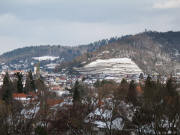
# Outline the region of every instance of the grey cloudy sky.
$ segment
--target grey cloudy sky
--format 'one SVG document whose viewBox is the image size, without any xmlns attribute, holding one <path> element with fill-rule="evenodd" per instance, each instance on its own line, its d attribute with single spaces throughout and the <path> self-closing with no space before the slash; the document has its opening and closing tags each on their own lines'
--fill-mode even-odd
<svg viewBox="0 0 180 135">
<path fill-rule="evenodd" d="M 180 0 L 0 0 L 0 53 L 21 47 L 35 45 L 57 44 L 64 45 L 71 45 L 86 44 L 98 40 L 115 36 L 120 36 L 128 34 L 133 34 L 144 31 L 146 29 L 150 30 L 163 31 L 167 31 L 172 30 L 176 31 L 180 30 L 180 19 L 179 15 L 180 11 Z"/>
</svg>

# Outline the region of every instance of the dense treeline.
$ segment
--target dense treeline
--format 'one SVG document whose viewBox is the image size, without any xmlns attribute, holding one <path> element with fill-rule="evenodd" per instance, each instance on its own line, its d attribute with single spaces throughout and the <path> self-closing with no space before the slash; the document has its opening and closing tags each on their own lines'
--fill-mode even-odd
<svg viewBox="0 0 180 135">
<path fill-rule="evenodd" d="M 74 59 L 74 57 L 76 57 L 81 55 L 84 53 L 88 52 L 92 52 L 96 50 L 100 47 L 105 45 L 111 42 L 115 41 L 115 38 L 111 38 L 111 39 L 108 40 L 108 39 L 101 40 L 96 42 L 85 45 L 80 45 L 72 47 L 71 46 L 53 45 L 44 45 L 32 46 L 21 48 L 16 49 L 12 51 L 4 53 L 5 54 L 0 55 L 0 60 L 1 60 L 7 63 L 17 63 L 22 60 L 26 60 L 31 61 L 32 59 L 32 57 L 49 56 L 59 56 L 60 58 L 64 58 L 65 61 L 70 61 Z"/>
<path fill-rule="evenodd" d="M 13 99 L 12 96 L 13 90 L 8 86 L 12 86 L 12 83 L 7 73 L 6 75 L 1 90 L 0 113 L 0 130 L 2 135 L 52 135 L 94 135 L 98 134 L 107 135 L 130 135 L 131 133 L 135 133 L 135 135 L 178 135 L 180 130 L 180 99 L 178 91 L 178 85 L 172 77 L 164 84 L 159 81 L 153 81 L 150 76 L 144 81 L 141 80 L 141 83 L 135 83 L 134 81 L 128 82 L 124 79 L 118 84 L 112 81 L 97 81 L 94 85 L 94 87 L 89 87 L 82 82 L 76 82 L 74 86 L 70 91 L 72 99 L 67 103 L 58 107 L 54 108 L 47 103 L 50 97 L 55 100 L 55 97 L 50 94 L 42 79 L 35 82 L 35 85 L 31 80 L 31 73 L 29 73 L 29 79 L 26 81 L 28 88 L 30 84 L 33 90 L 35 86 L 39 90 L 37 99 L 25 105 L 20 102 Z M 22 87 L 18 80 L 20 80 L 21 75 L 16 75 L 18 79 L 17 82 L 17 91 L 21 92 Z M 105 124 L 100 127 L 96 125 L 100 121 Z M 26 87 L 24 92 L 28 92 L 30 90 Z M 63 97 L 63 99 L 70 98 L 68 97 Z M 118 124 L 114 122 L 116 121 L 120 122 Z"/>
</svg>

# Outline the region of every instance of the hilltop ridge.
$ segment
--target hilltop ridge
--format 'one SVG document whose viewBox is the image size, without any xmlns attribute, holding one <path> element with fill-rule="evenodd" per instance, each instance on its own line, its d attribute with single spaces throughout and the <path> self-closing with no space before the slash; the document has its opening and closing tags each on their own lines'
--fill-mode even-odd
<svg viewBox="0 0 180 135">
<path fill-rule="evenodd" d="M 51 59 L 41 60 L 40 64 L 43 69 L 49 69 L 59 71 L 65 68 L 83 67 L 85 65 L 98 59 L 123 58 L 129 58 L 133 60 L 138 66 L 142 70 L 147 73 L 157 72 L 158 73 L 165 73 L 169 74 L 175 72 L 179 70 L 180 60 L 180 32 L 172 32 L 174 31 L 165 32 L 148 31 L 140 33 L 133 35 L 128 35 L 120 37 L 115 37 L 108 40 L 108 39 L 101 40 L 87 45 L 81 45 L 72 47 L 68 46 L 52 45 L 37 46 L 33 46 L 16 49 L 12 51 L 2 54 L 0 57 L 1 64 L 0 67 L 2 69 L 10 68 L 8 69 L 32 69 L 35 63 L 39 62 L 39 59 L 44 58 L 51 57 Z"/>
<path fill-rule="evenodd" d="M 143 71 L 147 73 L 151 73 L 155 72 L 163 74 L 170 74 L 176 72 L 180 63 L 180 57 L 179 53 L 180 49 L 180 32 L 171 32 L 173 31 L 165 32 L 158 32 L 149 31 L 141 33 L 134 35 L 129 35 L 118 38 L 113 42 L 107 44 L 92 52 L 86 53 L 78 57 L 71 62 L 62 64 L 57 68 L 60 69 L 67 67 L 82 67 L 89 63 L 97 60 L 98 59 L 120 58 L 124 58 L 124 57 L 132 59 Z"/>
</svg>

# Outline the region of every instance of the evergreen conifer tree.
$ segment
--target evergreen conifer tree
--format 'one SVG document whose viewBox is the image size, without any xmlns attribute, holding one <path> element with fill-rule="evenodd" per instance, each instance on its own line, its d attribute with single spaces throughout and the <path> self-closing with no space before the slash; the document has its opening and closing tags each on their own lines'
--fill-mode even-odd
<svg viewBox="0 0 180 135">
<path fill-rule="evenodd" d="M 145 82 L 144 93 L 144 98 L 148 100 L 151 98 L 153 98 L 153 97 L 155 90 L 154 88 L 156 87 L 155 83 L 152 81 L 150 76 L 148 76 Z"/>
<path fill-rule="evenodd" d="M 76 81 L 74 86 L 73 89 L 73 103 L 81 102 L 80 101 L 80 85 L 78 81 Z"/>
<path fill-rule="evenodd" d="M 3 80 L 2 90 L 3 94 L 2 95 L 2 99 L 7 103 L 9 103 L 12 99 L 12 94 L 13 88 L 11 80 L 10 80 L 8 72 L 6 72 L 6 74 Z"/>
<path fill-rule="evenodd" d="M 178 95 L 177 90 L 176 92 L 176 87 L 175 83 L 171 77 L 168 81 L 167 79 L 165 91 L 165 96 L 174 97 Z"/>
<path fill-rule="evenodd" d="M 140 80 L 143 80 L 144 78 L 144 76 L 142 72 L 139 77 Z"/>
<path fill-rule="evenodd" d="M 35 91 L 36 87 L 35 89 L 35 81 L 32 74 L 32 71 L 29 71 L 27 77 L 26 76 L 25 90 L 26 94 L 27 93 L 31 91 Z"/>
<path fill-rule="evenodd" d="M 23 75 L 19 72 L 15 74 L 18 80 L 17 81 L 17 92 L 19 93 L 23 93 Z"/>
<path fill-rule="evenodd" d="M 129 102 L 133 103 L 131 104 L 136 104 L 137 102 L 137 98 L 136 85 L 134 81 L 135 80 L 132 80 L 129 85 L 129 88 L 127 96 Z"/>
</svg>

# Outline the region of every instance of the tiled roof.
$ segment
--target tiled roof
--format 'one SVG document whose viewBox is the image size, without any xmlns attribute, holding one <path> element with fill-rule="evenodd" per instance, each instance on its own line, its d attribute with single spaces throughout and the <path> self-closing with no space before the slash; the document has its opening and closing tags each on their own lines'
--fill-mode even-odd
<svg viewBox="0 0 180 135">
<path fill-rule="evenodd" d="M 23 93 L 14 93 L 13 96 L 13 98 L 27 98 L 28 95 Z"/>
<path fill-rule="evenodd" d="M 139 84 L 136 88 L 136 89 L 138 93 L 142 93 L 143 91 L 140 85 Z"/>
<path fill-rule="evenodd" d="M 61 103 L 65 100 L 61 99 L 48 99 L 47 102 L 48 105 L 51 106 L 51 107 Z"/>
</svg>

